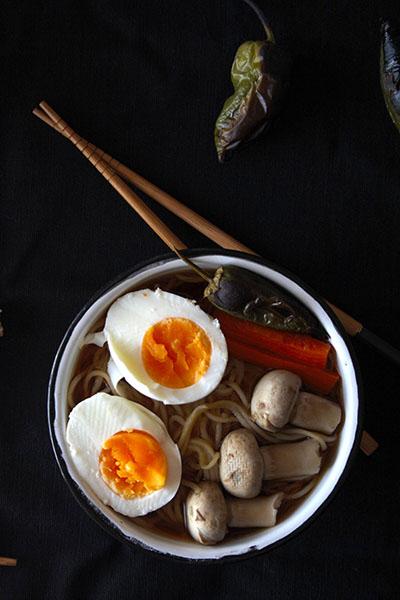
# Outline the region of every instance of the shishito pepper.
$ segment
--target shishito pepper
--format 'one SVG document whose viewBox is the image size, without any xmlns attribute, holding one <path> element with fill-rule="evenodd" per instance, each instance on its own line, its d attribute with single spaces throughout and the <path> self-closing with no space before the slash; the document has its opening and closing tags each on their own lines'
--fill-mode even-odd
<svg viewBox="0 0 400 600">
<path fill-rule="evenodd" d="M 204 296 L 216 307 L 237 317 L 251 321 L 263 326 L 279 330 L 306 334 L 321 338 L 326 337 L 326 334 L 312 313 L 291 295 L 265 278 L 245 269 L 232 265 L 218 267 L 204 292 Z"/>
<path fill-rule="evenodd" d="M 240 319 L 251 321 L 265 327 L 289 332 L 307 334 L 322 339 L 327 337 L 326 333 L 314 315 L 301 303 L 293 296 L 285 290 L 264 277 L 246 269 L 233 265 L 226 265 L 218 267 L 214 274 L 210 275 L 198 266 L 190 259 L 175 248 L 176 254 L 194 271 L 208 283 L 202 295 L 217 308 Z"/>
<path fill-rule="evenodd" d="M 396 127 L 400 132 L 400 26 L 384 21 L 381 27 L 381 48 L 380 67 L 381 85 L 387 109 Z"/>
<path fill-rule="evenodd" d="M 288 56 L 280 47 L 276 45 L 274 35 L 261 10 L 250 0 L 243 0 L 253 8 L 261 21 L 266 33 L 266 40 L 260 41 L 248 41 L 242 44 L 237 51 L 231 70 L 231 78 L 235 93 L 227 99 L 216 122 L 214 135 L 218 158 L 222 163 L 237 147 L 259 135 L 270 124 L 272 119 L 279 110 L 282 97 L 287 87 L 290 63 Z"/>
</svg>

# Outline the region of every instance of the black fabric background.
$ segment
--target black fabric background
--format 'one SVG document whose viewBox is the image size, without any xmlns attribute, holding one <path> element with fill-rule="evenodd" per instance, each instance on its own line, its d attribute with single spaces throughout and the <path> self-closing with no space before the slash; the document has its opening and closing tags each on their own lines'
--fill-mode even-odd
<svg viewBox="0 0 400 600">
<path fill-rule="evenodd" d="M 0 598 L 4 599 L 230 598 L 395 599 L 399 581 L 399 492 L 397 466 L 399 430 L 399 370 L 375 352 L 354 342 L 365 385 L 365 427 L 380 441 L 380 449 L 368 459 L 360 452 L 345 483 L 325 513 L 301 535 L 268 554 L 233 564 L 195 565 L 167 561 L 115 541 L 89 519 L 73 499 L 58 470 L 50 447 L 46 418 L 46 388 L 53 357 L 67 325 L 91 295 L 111 279 L 141 261 L 166 251 L 163 245 L 72 146 L 30 114 L 36 103 L 45 98 L 76 130 L 274 262 L 281 264 L 389 341 L 399 346 L 400 295 L 399 250 L 400 138 L 386 112 L 379 85 L 379 17 L 399 14 L 398 2 L 259 0 L 273 24 L 277 39 L 291 49 L 294 59 L 292 86 L 285 111 L 274 128 L 225 165 L 218 165 L 213 146 L 213 123 L 226 96 L 230 94 L 229 68 L 238 43 L 262 35 L 252 11 L 238 0 L 105 1 L 11 2 L 2 6 L 1 246 L 2 318 L 6 333 L 1 340 L 0 555 L 18 557 L 18 568 L 0 568 Z M 191 247 L 211 245 L 163 210 L 156 210 Z"/>
</svg>

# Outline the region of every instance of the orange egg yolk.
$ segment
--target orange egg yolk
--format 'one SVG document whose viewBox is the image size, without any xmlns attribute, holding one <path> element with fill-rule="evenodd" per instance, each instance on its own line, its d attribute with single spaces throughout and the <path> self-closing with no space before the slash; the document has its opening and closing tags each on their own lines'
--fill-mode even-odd
<svg viewBox="0 0 400 600">
<path fill-rule="evenodd" d="M 209 367 L 211 355 L 211 343 L 204 330 L 194 322 L 188 319 L 171 317 L 158 322 L 146 331 L 142 344 L 142 358 L 146 371 L 154 381 L 168 388 L 184 388 L 194 384 L 202 377 Z"/>
<path fill-rule="evenodd" d="M 132 429 L 118 432 L 103 443 L 99 459 L 100 472 L 105 483 L 117 494 L 125 499 L 130 499 L 145 496 L 164 487 L 167 476 L 167 461 L 164 453 L 158 441 L 151 435 L 145 431 Z"/>
</svg>

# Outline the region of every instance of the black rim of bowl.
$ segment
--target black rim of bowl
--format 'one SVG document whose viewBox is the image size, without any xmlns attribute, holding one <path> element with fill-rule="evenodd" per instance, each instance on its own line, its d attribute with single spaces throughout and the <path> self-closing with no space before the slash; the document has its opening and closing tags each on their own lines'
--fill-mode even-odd
<svg viewBox="0 0 400 600">
<path fill-rule="evenodd" d="M 263 548 L 250 549 L 244 553 L 224 556 L 219 558 L 194 558 L 182 557 L 160 551 L 147 545 L 136 538 L 128 538 L 110 522 L 106 516 L 93 506 L 78 485 L 72 478 L 69 473 L 60 448 L 57 441 L 54 428 L 55 412 L 54 394 L 59 365 L 65 349 L 73 330 L 86 312 L 99 298 L 126 279 L 151 266 L 161 263 L 166 263 L 177 258 L 175 254 L 171 253 L 160 255 L 139 263 L 132 269 L 120 275 L 110 283 L 96 293 L 84 306 L 70 324 L 57 351 L 51 371 L 48 389 L 48 405 L 47 409 L 48 423 L 51 442 L 57 463 L 63 477 L 75 499 L 88 515 L 110 535 L 130 546 L 152 552 L 153 555 L 164 559 L 202 564 L 239 561 L 269 552 L 298 535 L 311 525 L 327 507 L 343 484 L 356 456 L 361 436 L 363 412 L 363 395 L 360 368 L 348 335 L 343 326 L 330 307 L 315 291 L 297 277 L 285 269 L 257 256 L 231 250 L 206 248 L 188 250 L 184 253 L 191 258 L 219 255 L 245 259 L 272 269 L 286 277 L 304 289 L 315 301 L 319 303 L 330 318 L 338 332 L 344 341 L 351 358 L 355 373 L 358 397 L 358 404 L 357 425 L 354 440 L 345 466 L 335 486 L 329 495 L 310 517 L 293 531 L 277 541 Z"/>
</svg>

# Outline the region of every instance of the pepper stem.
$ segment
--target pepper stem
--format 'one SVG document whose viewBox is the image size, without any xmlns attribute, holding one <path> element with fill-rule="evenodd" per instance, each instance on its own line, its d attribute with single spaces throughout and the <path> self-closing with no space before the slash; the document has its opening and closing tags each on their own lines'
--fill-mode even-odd
<svg viewBox="0 0 400 600">
<path fill-rule="evenodd" d="M 275 43 L 275 38 L 272 30 L 262 10 L 251 0 L 244 0 L 244 2 L 250 6 L 256 14 L 260 21 L 265 31 L 268 42 Z"/>
<path fill-rule="evenodd" d="M 212 279 L 206 272 L 199 267 L 188 258 L 184 255 L 175 247 L 173 247 L 174 252 L 176 253 L 178 257 L 182 260 L 195 272 L 202 278 L 210 284 L 211 284 L 213 280 Z"/>
</svg>

